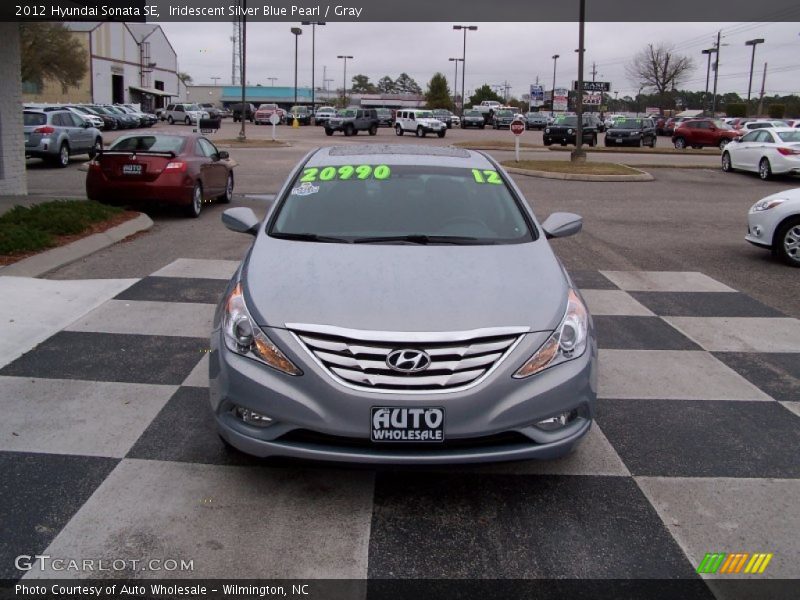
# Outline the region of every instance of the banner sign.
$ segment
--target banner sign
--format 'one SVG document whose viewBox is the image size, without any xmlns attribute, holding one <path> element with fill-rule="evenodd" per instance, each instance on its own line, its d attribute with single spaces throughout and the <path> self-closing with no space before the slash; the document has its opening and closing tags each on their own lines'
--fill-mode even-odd
<svg viewBox="0 0 800 600">
<path fill-rule="evenodd" d="M 611 86 L 610 82 L 592 81 L 583 81 L 583 92 L 609 92 Z M 573 80 L 573 90 L 578 92 L 578 82 Z"/>
<path fill-rule="evenodd" d="M 531 103 L 529 104 L 533 107 L 541 107 L 544 103 L 544 87 L 541 85 L 530 85 L 530 97 Z"/>
<path fill-rule="evenodd" d="M 553 111 L 568 111 L 568 90 L 565 88 L 557 88 L 554 90 L 553 107 Z"/>
</svg>

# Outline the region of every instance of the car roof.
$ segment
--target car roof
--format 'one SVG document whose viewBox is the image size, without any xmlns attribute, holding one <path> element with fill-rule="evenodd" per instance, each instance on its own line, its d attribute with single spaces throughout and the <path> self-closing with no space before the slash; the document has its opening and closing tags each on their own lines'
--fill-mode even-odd
<svg viewBox="0 0 800 600">
<path fill-rule="evenodd" d="M 492 169 L 496 168 L 487 157 L 478 152 L 451 146 L 435 146 L 387 144 L 353 144 L 345 146 L 320 147 L 309 159 L 306 165 L 311 167 L 379 162 L 396 165 L 414 165 L 447 167 Z"/>
</svg>

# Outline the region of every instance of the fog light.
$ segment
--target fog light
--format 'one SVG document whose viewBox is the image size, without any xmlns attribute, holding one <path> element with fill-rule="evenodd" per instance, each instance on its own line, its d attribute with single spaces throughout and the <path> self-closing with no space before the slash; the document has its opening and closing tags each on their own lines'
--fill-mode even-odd
<svg viewBox="0 0 800 600">
<path fill-rule="evenodd" d="M 757 237 L 760 237 L 762 233 L 762 227 L 758 225 L 755 225 L 752 229 L 753 234 Z"/>
<path fill-rule="evenodd" d="M 246 408 L 237 406 L 234 411 L 234 414 L 244 423 L 258 427 L 266 427 L 272 423 L 272 419 L 266 416 Z"/>
<path fill-rule="evenodd" d="M 577 416 L 577 410 L 571 410 L 573 411 L 564 412 L 552 417 L 540 421 L 536 423 L 536 427 L 545 431 L 553 431 L 562 428 L 566 425 L 574 420 Z"/>
</svg>

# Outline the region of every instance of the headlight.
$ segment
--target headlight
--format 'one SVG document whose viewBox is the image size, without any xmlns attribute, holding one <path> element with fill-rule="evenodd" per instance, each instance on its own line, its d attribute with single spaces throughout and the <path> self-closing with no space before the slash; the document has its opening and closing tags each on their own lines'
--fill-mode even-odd
<svg viewBox="0 0 800 600">
<path fill-rule="evenodd" d="M 549 127 L 545 129 L 545 133 L 549 134 L 550 133 L 550 129 Z"/>
<path fill-rule="evenodd" d="M 752 213 L 764 211 L 771 209 L 785 202 L 785 199 L 764 199 L 758 202 L 752 206 L 749 212 Z"/>
<path fill-rule="evenodd" d="M 636 136 L 641 134 L 641 132 L 639 131 L 633 131 L 628 135 L 632 136 Z"/>
<path fill-rule="evenodd" d="M 573 130 L 572 129 L 568 129 L 567 132 L 568 136 L 569 135 L 573 133 Z"/>
<path fill-rule="evenodd" d="M 575 291 L 570 289 L 568 296 L 568 304 L 566 312 L 561 322 L 555 331 L 534 354 L 512 377 L 520 379 L 525 378 L 540 372 L 552 366 L 580 357 L 586 349 L 588 336 L 588 312 L 585 306 Z"/>
<path fill-rule="evenodd" d="M 254 322 L 245 305 L 241 282 L 237 284 L 226 300 L 225 311 L 222 325 L 225 342 L 228 349 L 238 354 L 261 362 L 277 370 L 290 375 L 301 375 L 302 371 L 298 368 L 280 351 Z"/>
</svg>

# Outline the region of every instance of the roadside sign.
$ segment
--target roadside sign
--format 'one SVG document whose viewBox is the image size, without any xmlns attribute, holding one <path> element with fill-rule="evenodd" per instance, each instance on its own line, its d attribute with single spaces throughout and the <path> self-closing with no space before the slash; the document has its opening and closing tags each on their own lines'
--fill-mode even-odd
<svg viewBox="0 0 800 600">
<path fill-rule="evenodd" d="M 281 119 L 280 115 L 276 112 L 274 112 L 270 115 L 269 120 L 272 125 L 272 141 L 276 141 L 277 137 L 276 136 L 276 126 L 280 123 Z"/>
<path fill-rule="evenodd" d="M 568 108 L 568 90 L 565 88 L 557 88 L 554 90 L 553 103 L 553 111 L 566 111 Z"/>
<path fill-rule="evenodd" d="M 515 137 L 515 158 L 516 162 L 519 162 L 519 144 L 520 136 L 526 131 L 525 122 L 516 118 L 511 124 L 509 128 L 511 132 Z"/>
<path fill-rule="evenodd" d="M 594 81 L 583 81 L 583 92 L 609 92 L 611 86 L 610 82 Z M 578 90 L 578 82 L 573 80 L 573 90 L 576 91 Z"/>
<path fill-rule="evenodd" d="M 593 105 L 600 106 L 602 98 L 602 94 L 593 92 L 585 92 L 583 95 L 583 105 Z"/>
<path fill-rule="evenodd" d="M 544 97 L 545 95 L 544 86 L 536 84 L 530 85 L 530 105 L 533 107 L 541 107 L 544 103 Z"/>
</svg>

